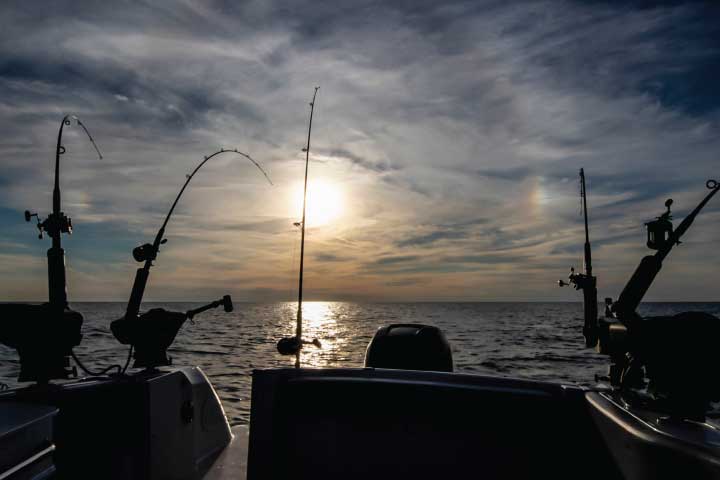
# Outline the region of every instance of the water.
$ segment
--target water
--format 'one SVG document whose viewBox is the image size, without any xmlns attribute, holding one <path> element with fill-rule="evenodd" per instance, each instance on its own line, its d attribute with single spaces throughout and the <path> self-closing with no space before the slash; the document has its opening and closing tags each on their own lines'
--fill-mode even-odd
<svg viewBox="0 0 720 480">
<path fill-rule="evenodd" d="M 385 304 L 331 302 L 309 302 L 304 305 L 304 332 L 307 339 L 319 338 L 324 347 L 319 350 L 309 345 L 303 352 L 303 365 L 310 367 L 362 367 L 366 346 L 379 326 L 391 323 L 412 322 L 436 325 L 444 331 L 452 346 L 455 368 L 459 372 L 511 376 L 584 385 L 594 385 L 594 374 L 606 374 L 607 357 L 585 348 L 582 336 L 582 305 L 574 303 L 419 303 Z M 196 324 L 185 323 L 170 351 L 174 365 L 199 365 L 212 381 L 221 399 L 231 425 L 243 424 L 249 421 L 251 372 L 254 368 L 284 367 L 293 366 L 294 358 L 279 356 L 275 346 L 278 339 L 295 334 L 295 303 L 235 304 L 235 312 L 228 314 L 219 309 L 196 316 Z M 86 365 L 96 369 L 114 363 L 124 363 L 128 349 L 115 341 L 109 330 L 109 322 L 124 315 L 125 303 L 74 303 L 73 308 L 85 316 L 83 343 L 75 351 Z M 704 304 L 661 303 L 642 305 L 641 313 L 645 315 L 663 315 L 692 310 L 720 315 L 720 303 Z M 16 352 L 0 345 L 0 381 L 14 387 L 19 367 Z M 199 304 L 168 304 L 144 304 L 144 308 L 162 307 L 182 312 Z"/>
</svg>

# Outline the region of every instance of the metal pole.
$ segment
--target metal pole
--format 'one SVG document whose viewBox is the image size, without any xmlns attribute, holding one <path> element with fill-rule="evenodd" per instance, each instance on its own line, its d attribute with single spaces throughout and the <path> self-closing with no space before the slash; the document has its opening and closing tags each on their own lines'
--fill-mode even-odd
<svg viewBox="0 0 720 480">
<path fill-rule="evenodd" d="M 592 276 L 592 268 L 591 249 L 589 237 L 587 202 L 584 169 L 580 168 L 581 186 L 581 193 L 583 209 L 585 233 L 585 244 L 584 248 L 585 252 L 584 267 L 586 276 Z"/>
</svg>

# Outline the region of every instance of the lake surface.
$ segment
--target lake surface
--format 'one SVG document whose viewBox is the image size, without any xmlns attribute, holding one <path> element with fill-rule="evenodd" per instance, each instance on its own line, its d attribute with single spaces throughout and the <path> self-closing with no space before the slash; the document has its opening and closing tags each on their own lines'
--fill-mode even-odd
<svg viewBox="0 0 720 480">
<path fill-rule="evenodd" d="M 311 346 L 304 348 L 303 365 L 310 367 L 362 367 L 367 345 L 378 327 L 392 323 L 422 323 L 435 325 L 442 329 L 451 343 L 456 371 L 555 381 L 589 386 L 595 383 L 594 376 L 607 374 L 607 358 L 585 348 L 582 333 L 582 303 L 414 303 L 388 304 L 329 302 L 307 302 L 303 309 L 305 339 L 318 338 L 322 343 L 322 350 Z M 199 315 L 194 325 L 186 321 L 170 351 L 175 366 L 199 365 L 212 381 L 221 399 L 231 424 L 243 424 L 249 421 L 251 373 L 253 369 L 294 365 L 294 357 L 282 357 L 276 351 L 276 341 L 285 336 L 294 336 L 296 303 L 239 303 L 231 314 L 220 309 Z M 72 308 L 84 314 L 83 342 L 75 351 L 85 364 L 94 369 L 125 361 L 128 348 L 116 342 L 109 330 L 110 322 L 124 315 L 125 303 L 73 303 Z M 640 308 L 643 315 L 664 315 L 693 310 L 706 312 L 720 316 L 720 303 L 647 303 Z M 0 381 L 15 387 L 19 365 L 15 351 L 0 345 Z M 144 309 L 159 307 L 183 312 L 200 304 L 166 304 L 143 304 Z"/>
</svg>

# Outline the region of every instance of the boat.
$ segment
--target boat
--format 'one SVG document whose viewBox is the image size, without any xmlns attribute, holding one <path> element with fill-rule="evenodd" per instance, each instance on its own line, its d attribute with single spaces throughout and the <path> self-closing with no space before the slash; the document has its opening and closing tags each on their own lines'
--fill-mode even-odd
<svg viewBox="0 0 720 480">
<path fill-rule="evenodd" d="M 278 341 L 278 351 L 296 356 L 295 368 L 258 369 L 253 372 L 250 425 L 230 428 L 211 383 L 198 367 L 171 367 L 166 351 L 181 323 L 208 308 L 233 306 L 226 297 L 190 312 L 151 311 L 140 314 L 139 307 L 150 267 L 164 240 L 164 229 L 183 188 L 153 244 L 146 244 L 134 250 L 135 259 L 146 263 L 137 273 L 126 315 L 112 325 L 117 339 L 130 346 L 126 366 L 99 372 L 96 377 L 54 385 L 50 380 L 69 378 L 73 372 L 66 366 L 80 335 L 82 316 L 58 300 L 64 286 L 57 259 L 61 229 L 43 227 L 53 237 L 53 255 L 48 254 L 51 301 L 46 306 L 3 305 L 0 341 L 19 350 L 22 365 L 21 380 L 33 385 L 0 392 L 0 409 L 4 421 L 0 434 L 0 478 L 221 479 L 354 478 L 586 478 L 609 479 L 674 478 L 681 473 L 688 478 L 720 478 L 720 431 L 705 420 L 708 403 L 719 398 L 714 376 L 715 348 L 720 319 L 699 312 L 670 317 L 642 318 L 635 312 L 666 258 L 707 202 L 720 190 L 720 183 L 710 180 L 706 185 L 711 191 L 675 230 L 669 210 L 648 225 L 648 245 L 658 253 L 644 258 L 616 302 L 608 303 L 607 317 L 586 319 L 586 343 L 611 357 L 610 383 L 596 388 L 454 372 L 451 349 L 442 331 L 433 326 L 409 323 L 381 326 L 369 343 L 363 368 L 303 369 L 301 359 L 302 340 L 302 312 L 298 312 L 295 336 Z M 126 372 L 131 356 L 140 372 Z M 59 219 L 59 189 L 52 219 Z M 310 127 L 306 149 L 306 180 L 310 141 Z M 18 435 L 28 441 L 19 449 Z"/>
</svg>

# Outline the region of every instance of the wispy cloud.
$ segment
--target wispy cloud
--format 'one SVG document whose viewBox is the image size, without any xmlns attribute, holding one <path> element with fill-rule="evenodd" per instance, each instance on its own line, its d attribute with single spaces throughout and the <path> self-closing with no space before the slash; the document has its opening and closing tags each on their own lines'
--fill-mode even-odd
<svg viewBox="0 0 720 480">
<path fill-rule="evenodd" d="M 674 196 L 679 217 L 699 200 L 705 180 L 715 174 L 720 143 L 720 98 L 712 81 L 720 71 L 720 26 L 715 3 L 495 2 L 337 2 L 320 9 L 307 2 L 215 2 L 113 4 L 6 2 L 0 8 L 0 206 L 0 253 L 16 274 L 2 285 L 9 299 L 43 296 L 37 265 L 47 249 L 21 219 L 24 208 L 46 212 L 50 206 L 51 165 L 58 122 L 64 113 L 77 113 L 93 132 L 106 157 L 100 162 L 79 132 L 68 128 L 60 175 L 65 209 L 73 218 L 77 233 L 66 241 L 73 299 L 121 299 L 126 296 L 134 269 L 129 250 L 153 236 L 181 183 L 202 157 L 221 147 L 239 147 L 264 163 L 277 186 L 269 189 L 249 164 L 220 158 L 202 170 L 179 205 L 147 294 L 154 298 L 184 298 L 232 287 L 247 298 L 289 298 L 298 211 L 295 195 L 302 173 L 309 98 L 314 85 L 321 85 L 315 117 L 311 177 L 337 185 L 343 192 L 343 216 L 331 224 L 310 229 L 307 248 L 308 295 L 338 298 L 569 299 L 570 292 L 549 289 L 552 280 L 577 258 L 581 232 L 578 214 L 576 173 L 581 166 L 587 170 L 596 266 L 607 294 L 616 293 L 643 253 L 642 223 L 660 213 L 665 198 Z M 705 222 L 697 222 L 648 298 L 713 299 L 719 274 L 706 266 L 716 264 L 720 231 L 710 223 L 718 208 L 710 204 Z"/>
</svg>

